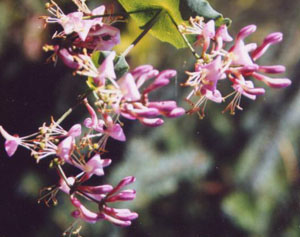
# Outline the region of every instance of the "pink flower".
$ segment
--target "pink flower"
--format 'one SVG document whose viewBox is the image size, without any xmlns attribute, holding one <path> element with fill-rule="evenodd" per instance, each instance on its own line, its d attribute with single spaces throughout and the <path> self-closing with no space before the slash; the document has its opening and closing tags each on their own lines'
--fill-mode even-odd
<svg viewBox="0 0 300 237">
<path fill-rule="evenodd" d="M 113 121 L 111 117 L 107 114 L 102 114 L 103 118 L 103 120 L 99 120 L 95 111 L 88 103 L 87 99 L 85 99 L 84 102 L 89 112 L 91 117 L 84 120 L 84 125 L 89 128 L 91 128 L 98 132 L 102 134 L 105 134 L 117 140 L 121 141 L 125 141 L 126 139 L 125 135 L 121 126 Z"/>
<path fill-rule="evenodd" d="M 159 126 L 163 124 L 163 119 L 156 117 L 162 115 L 168 117 L 177 117 L 183 115 L 185 112 L 183 108 L 177 106 L 176 101 L 165 101 L 166 104 L 172 104 L 172 106 L 167 106 L 163 107 L 164 101 L 154 102 L 150 102 L 148 98 L 148 94 L 153 91 L 167 85 L 172 77 L 176 76 L 176 70 L 166 70 L 159 73 L 156 69 L 155 71 L 151 65 L 144 65 L 135 69 L 130 73 L 125 74 L 124 76 L 117 81 L 120 90 L 122 94 L 122 96 L 119 103 L 113 106 L 115 112 L 125 117 L 125 118 L 133 120 L 138 119 L 141 123 L 152 127 Z M 147 81 L 154 78 L 152 82 L 150 82 L 146 88 L 142 89 L 143 84 Z"/>
<path fill-rule="evenodd" d="M 0 126 L 0 131 L 2 135 L 5 139 L 5 147 L 6 153 L 7 153 L 9 157 L 13 156 L 17 149 L 19 145 L 21 145 L 30 150 L 31 150 L 30 146 L 23 141 L 24 139 L 17 136 L 13 136 L 6 132 L 2 126 Z"/>
<path fill-rule="evenodd" d="M 56 23 L 60 24 L 63 28 L 64 29 L 63 33 L 67 35 L 71 34 L 74 32 L 76 32 L 81 40 L 81 41 L 85 41 L 91 28 L 98 26 L 102 26 L 103 25 L 102 20 L 101 18 L 92 19 L 88 20 L 83 19 L 84 15 L 85 14 L 89 13 L 89 15 L 101 15 L 105 12 L 105 7 L 101 6 L 95 9 L 91 12 L 90 11 L 87 7 L 86 5 L 80 7 L 79 11 L 70 13 L 66 15 L 63 12 L 59 7 L 53 0 L 50 5 L 49 3 L 47 10 L 54 16 L 52 17 L 45 17 L 47 23 Z"/>
<path fill-rule="evenodd" d="M 74 211 L 73 211 L 71 215 L 75 218 L 77 218 L 81 219 L 86 222 L 93 223 L 95 223 L 104 217 L 101 213 L 98 213 L 91 211 L 84 206 L 77 198 L 71 195 L 70 197 L 71 199 L 72 204 L 78 209 Z"/>
</svg>

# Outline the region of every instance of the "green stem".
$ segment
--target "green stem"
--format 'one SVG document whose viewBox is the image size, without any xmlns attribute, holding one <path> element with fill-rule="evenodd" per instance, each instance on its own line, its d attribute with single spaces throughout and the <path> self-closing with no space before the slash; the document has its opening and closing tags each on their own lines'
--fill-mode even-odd
<svg viewBox="0 0 300 237">
<path fill-rule="evenodd" d="M 126 56 L 134 46 L 136 46 L 139 41 L 146 35 L 156 22 L 158 19 L 159 14 L 161 13 L 162 9 L 158 9 L 154 16 L 147 22 L 143 28 L 144 30 L 142 32 L 131 44 L 122 54 L 122 56 Z"/>
<path fill-rule="evenodd" d="M 200 57 L 196 52 L 194 48 L 192 46 L 188 40 L 185 35 L 180 32 L 179 27 L 178 25 L 170 14 L 168 14 L 173 23 L 176 27 L 178 31 L 182 37 L 188 47 L 194 56 L 197 60 L 201 58 Z"/>
<path fill-rule="evenodd" d="M 92 90 L 90 90 L 81 96 L 80 97 L 78 102 L 72 107 L 67 110 L 56 122 L 57 124 L 61 124 L 73 111 L 76 108 L 82 103 L 85 98 L 87 98 L 88 95 L 94 91 Z"/>
<path fill-rule="evenodd" d="M 103 17 L 111 17 L 118 16 L 126 18 L 128 15 L 141 13 L 150 12 L 158 9 L 144 9 L 145 10 L 128 11 L 130 12 L 122 13 L 115 13 L 99 15 L 86 16 L 82 18 L 85 19 L 91 19 Z"/>
</svg>

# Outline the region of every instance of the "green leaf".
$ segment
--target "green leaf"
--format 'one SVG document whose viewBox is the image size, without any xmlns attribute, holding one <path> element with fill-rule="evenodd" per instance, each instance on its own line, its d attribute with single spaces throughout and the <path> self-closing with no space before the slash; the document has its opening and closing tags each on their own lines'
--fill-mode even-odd
<svg viewBox="0 0 300 237">
<path fill-rule="evenodd" d="M 183 48 L 187 46 L 182 37 L 178 31 L 176 26 L 174 22 L 178 25 L 183 24 L 189 17 L 193 15 L 197 15 L 202 16 L 208 19 L 215 19 L 217 24 L 218 25 L 225 24 L 230 24 L 230 20 L 226 18 L 225 20 L 222 15 L 222 14 L 214 10 L 209 4 L 206 0 L 138 0 L 118 0 L 127 12 L 131 12 L 145 10 L 145 12 L 141 12 L 132 14 L 133 19 L 134 19 L 142 29 L 153 17 L 158 10 L 162 10 L 162 12 L 160 13 L 156 22 L 150 31 L 151 34 L 163 42 L 167 42 L 171 44 L 177 48 Z"/>
<path fill-rule="evenodd" d="M 150 31 L 151 34 L 163 42 L 167 42 L 171 44 L 177 48 L 181 48 L 186 47 L 185 43 L 177 29 L 176 25 L 173 23 L 172 18 L 178 25 L 184 23 L 179 10 L 179 6 L 180 0 L 129 0 L 118 0 L 127 12 L 145 10 L 145 12 L 133 14 L 132 17 L 138 24 L 141 28 L 145 25 L 151 20 L 158 10 L 162 10 L 158 17 L 157 21 Z"/>
<path fill-rule="evenodd" d="M 212 8 L 212 7 L 207 0 L 181 0 L 180 3 L 180 9 L 182 16 L 184 20 L 188 20 L 191 16 L 195 17 L 196 16 L 201 16 L 206 18 L 207 19 L 212 19 L 216 20 L 216 25 L 218 26 L 224 24 L 230 25 L 232 21 L 228 18 L 223 18 L 223 15 Z"/>
</svg>

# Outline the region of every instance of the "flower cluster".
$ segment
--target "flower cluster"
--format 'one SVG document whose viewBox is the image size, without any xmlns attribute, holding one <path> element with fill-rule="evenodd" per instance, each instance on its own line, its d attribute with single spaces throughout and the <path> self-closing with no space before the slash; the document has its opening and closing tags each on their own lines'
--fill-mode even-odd
<svg viewBox="0 0 300 237">
<path fill-rule="evenodd" d="M 165 70 L 160 72 L 149 65 L 142 65 L 130 71 L 126 70 L 120 74 L 116 65 L 120 57 L 111 49 L 120 42 L 120 31 L 112 25 L 118 18 L 105 18 L 101 17 L 107 13 L 104 5 L 100 6 L 93 10 L 89 9 L 83 0 L 73 0 L 79 10 L 66 15 L 53 0 L 45 5 L 51 16 L 42 17 L 46 23 L 57 23 L 62 27 L 62 31 L 54 34 L 55 44 L 43 46 L 46 51 L 50 50 L 54 52 L 51 58 L 55 61 L 59 59 L 78 75 L 86 77 L 91 93 L 84 95 L 80 103 L 84 105 L 83 111 L 90 115 L 81 123 L 75 124 L 66 130 L 60 124 L 65 116 L 56 121 L 52 118 L 50 125 L 43 124 L 36 133 L 22 137 L 11 135 L 0 125 L 0 132 L 5 139 L 5 149 L 9 157 L 14 155 L 18 147 L 21 146 L 29 150 L 38 163 L 45 158 L 50 158 L 50 166 L 56 168 L 60 180 L 56 185 L 42 190 L 40 200 L 44 200 L 47 205 L 57 203 L 56 195 L 60 191 L 69 195 L 70 201 L 75 208 L 71 215 L 76 218 L 92 224 L 103 219 L 119 226 L 131 226 L 131 221 L 137 218 L 138 214 L 127 209 L 120 209 L 109 206 L 112 202 L 130 201 L 136 198 L 136 192 L 132 189 L 121 190 L 136 180 L 133 176 L 124 177 L 115 188 L 107 183 L 91 187 L 85 184 L 90 178 L 104 175 L 104 168 L 111 164 L 111 159 L 101 159 L 107 153 L 106 144 L 109 139 L 114 139 L 120 142 L 126 141 L 126 137 L 121 119 L 137 120 L 142 124 L 152 127 L 157 127 L 164 123 L 163 117 L 174 118 L 185 114 L 185 110 L 177 106 L 177 102 L 170 100 L 156 101 L 150 100 L 150 93 L 169 84 L 170 80 L 176 76 L 176 70 Z M 79 171 L 75 174 L 65 174 L 64 165 L 71 165 Z M 97 210 L 90 210 L 84 205 L 84 200 L 97 203 Z M 93 59 L 100 55 L 100 51 L 106 52 L 105 56 L 102 61 Z"/>
<path fill-rule="evenodd" d="M 256 62 L 266 51 L 270 45 L 278 43 L 282 40 L 282 33 L 278 32 L 272 33 L 266 37 L 261 45 L 257 46 L 255 43 L 245 44 L 244 39 L 257 30 L 255 25 L 250 25 L 242 28 L 235 39 L 233 44 L 229 50 L 224 49 L 227 43 L 234 40 L 228 33 L 226 25 L 222 25 L 216 29 L 215 22 L 211 20 L 205 23 L 202 17 L 190 18 L 190 25 L 181 25 L 179 29 L 183 35 L 191 34 L 197 37 L 196 45 L 202 45 L 202 52 L 201 57 L 195 64 L 195 70 L 192 72 L 186 72 L 189 78 L 181 85 L 194 88 L 185 99 L 193 106 L 189 113 L 197 111 L 200 117 L 204 117 L 204 110 L 208 99 L 219 104 L 229 97 L 233 96 L 232 100 L 228 105 L 223 112 L 229 110 L 231 114 L 234 114 L 236 108 L 242 110 L 240 103 L 242 95 L 255 101 L 257 95 L 261 95 L 265 93 L 265 89 L 260 87 L 255 87 L 253 82 L 249 78 L 249 76 L 264 83 L 271 88 L 283 88 L 290 85 L 291 81 L 286 78 L 271 78 L 265 74 L 277 74 L 285 72 L 285 67 L 281 65 L 263 66 L 257 64 Z M 218 81 L 226 79 L 230 81 L 233 92 L 226 96 L 222 96 L 221 92 L 217 89 Z"/>
</svg>

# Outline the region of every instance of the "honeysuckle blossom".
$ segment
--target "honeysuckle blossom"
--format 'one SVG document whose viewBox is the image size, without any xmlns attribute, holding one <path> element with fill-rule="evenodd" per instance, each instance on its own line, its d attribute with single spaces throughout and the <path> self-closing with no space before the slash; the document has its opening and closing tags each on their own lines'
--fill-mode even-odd
<svg viewBox="0 0 300 237">
<path fill-rule="evenodd" d="M 119 184 L 114 188 L 110 185 L 91 186 L 77 185 L 75 183 L 75 178 L 70 176 L 67 180 L 68 184 L 61 178 L 60 185 L 60 189 L 65 192 L 69 194 L 73 187 L 73 185 L 76 185 L 75 188 L 70 196 L 71 202 L 76 209 L 71 215 L 75 218 L 79 218 L 86 222 L 94 223 L 100 220 L 106 220 L 116 225 L 123 226 L 127 226 L 131 225 L 131 221 L 137 218 L 138 214 L 127 209 L 121 209 L 109 207 L 107 204 L 120 201 L 129 201 L 135 199 L 135 190 L 129 189 L 118 192 L 123 188 L 131 183 L 135 181 L 135 177 L 129 176 L 121 180 Z M 95 201 L 98 203 L 99 209 L 98 211 L 92 211 L 85 207 L 78 198 L 76 198 L 74 194 L 79 191 L 85 198 L 91 201 Z"/>
<path fill-rule="evenodd" d="M 55 2 L 51 0 L 50 3 L 46 4 L 46 7 L 49 13 L 52 14 L 52 17 L 43 17 L 47 23 L 58 23 L 63 27 L 63 31 L 61 35 L 65 34 L 68 35 L 74 32 L 76 32 L 81 40 L 84 42 L 91 28 L 97 26 L 103 26 L 102 19 L 99 17 L 92 19 L 84 19 L 84 15 L 87 14 L 92 16 L 95 15 L 103 15 L 105 11 L 105 6 L 100 6 L 92 11 L 88 10 L 87 6 L 82 2 L 86 7 L 80 6 L 77 12 L 73 12 L 68 14 L 64 14 L 64 13 Z M 83 9 L 85 9 L 85 12 L 82 12 Z M 75 2 L 79 3 L 78 1 Z"/>
<path fill-rule="evenodd" d="M 22 146 L 32 151 L 34 146 L 30 141 L 28 141 L 26 140 L 33 137 L 38 134 L 36 133 L 28 136 L 22 137 L 10 135 L 0 124 L 0 131 L 1 135 L 5 138 L 5 148 L 6 152 L 10 157 L 13 156 L 16 151 L 18 147 L 18 146 Z"/>
<path fill-rule="evenodd" d="M 145 65 L 137 68 L 130 73 L 126 73 L 124 76 L 117 81 L 119 87 L 122 94 L 122 97 L 119 104 L 114 105 L 113 109 L 116 113 L 120 114 L 126 118 L 134 120 L 137 119 L 142 123 L 146 125 L 154 127 L 159 126 L 163 124 L 163 120 L 156 116 L 177 117 L 183 115 L 186 111 L 182 108 L 177 106 L 176 101 L 149 101 L 149 93 L 155 90 L 165 86 L 170 83 L 170 79 L 177 75 L 175 70 L 166 70 L 159 73 L 159 72 L 149 65 Z M 144 83 L 154 77 L 153 81 L 145 88 L 142 88 Z"/>
<path fill-rule="evenodd" d="M 116 76 L 114 69 L 114 65 L 113 61 L 116 55 L 116 54 L 113 50 L 105 59 L 99 67 L 97 68 L 94 64 L 90 56 L 81 54 L 82 55 L 77 55 L 79 56 L 74 59 L 78 62 L 80 68 L 77 70 L 77 74 L 79 74 L 85 76 L 91 77 L 96 85 L 100 87 L 105 85 L 107 80 L 112 83 L 115 87 L 118 87 L 117 83 L 115 82 Z"/>
<path fill-rule="evenodd" d="M 264 40 L 262 44 L 258 47 L 255 43 L 245 44 L 244 39 L 256 31 L 256 25 L 250 25 L 242 28 L 235 39 L 233 44 L 228 51 L 224 48 L 226 42 L 232 41 L 232 37 L 228 33 L 226 25 L 222 25 L 214 31 L 214 23 L 210 21 L 206 23 L 200 18 L 190 18 L 191 26 L 184 26 L 180 27 L 182 34 L 192 34 L 196 35 L 198 39 L 203 39 L 203 58 L 197 61 L 195 65 L 195 71 L 191 72 L 186 72 L 189 76 L 186 82 L 181 85 L 194 88 L 185 99 L 193 106 L 190 112 L 200 111 L 200 117 L 204 117 L 204 110 L 206 105 L 206 101 L 210 100 L 218 103 L 222 102 L 231 95 L 234 95 L 233 99 L 229 104 L 224 111 L 229 110 L 233 115 L 236 108 L 241 110 L 240 102 L 242 95 L 255 101 L 257 95 L 261 95 L 265 93 L 265 89 L 261 88 L 256 88 L 253 82 L 247 79 L 251 77 L 259 81 L 263 82 L 268 86 L 274 88 L 283 88 L 289 86 L 292 82 L 287 78 L 272 78 L 264 74 L 277 74 L 285 72 L 285 67 L 281 65 L 261 66 L 255 62 L 266 52 L 270 45 L 278 43 L 282 40 L 282 33 L 276 32 L 269 34 Z M 226 78 L 231 82 L 234 92 L 222 98 L 221 92 L 217 88 L 219 81 Z"/>
<path fill-rule="evenodd" d="M 103 114 L 103 119 L 98 119 L 97 115 L 94 109 L 89 104 L 87 100 L 85 98 L 84 102 L 86 106 L 91 117 L 87 118 L 84 120 L 84 124 L 87 128 L 91 128 L 98 132 L 100 136 L 104 134 L 113 138 L 120 141 L 125 141 L 126 139 L 125 135 L 122 128 L 119 124 L 114 122 L 112 118 L 107 114 Z"/>
</svg>

